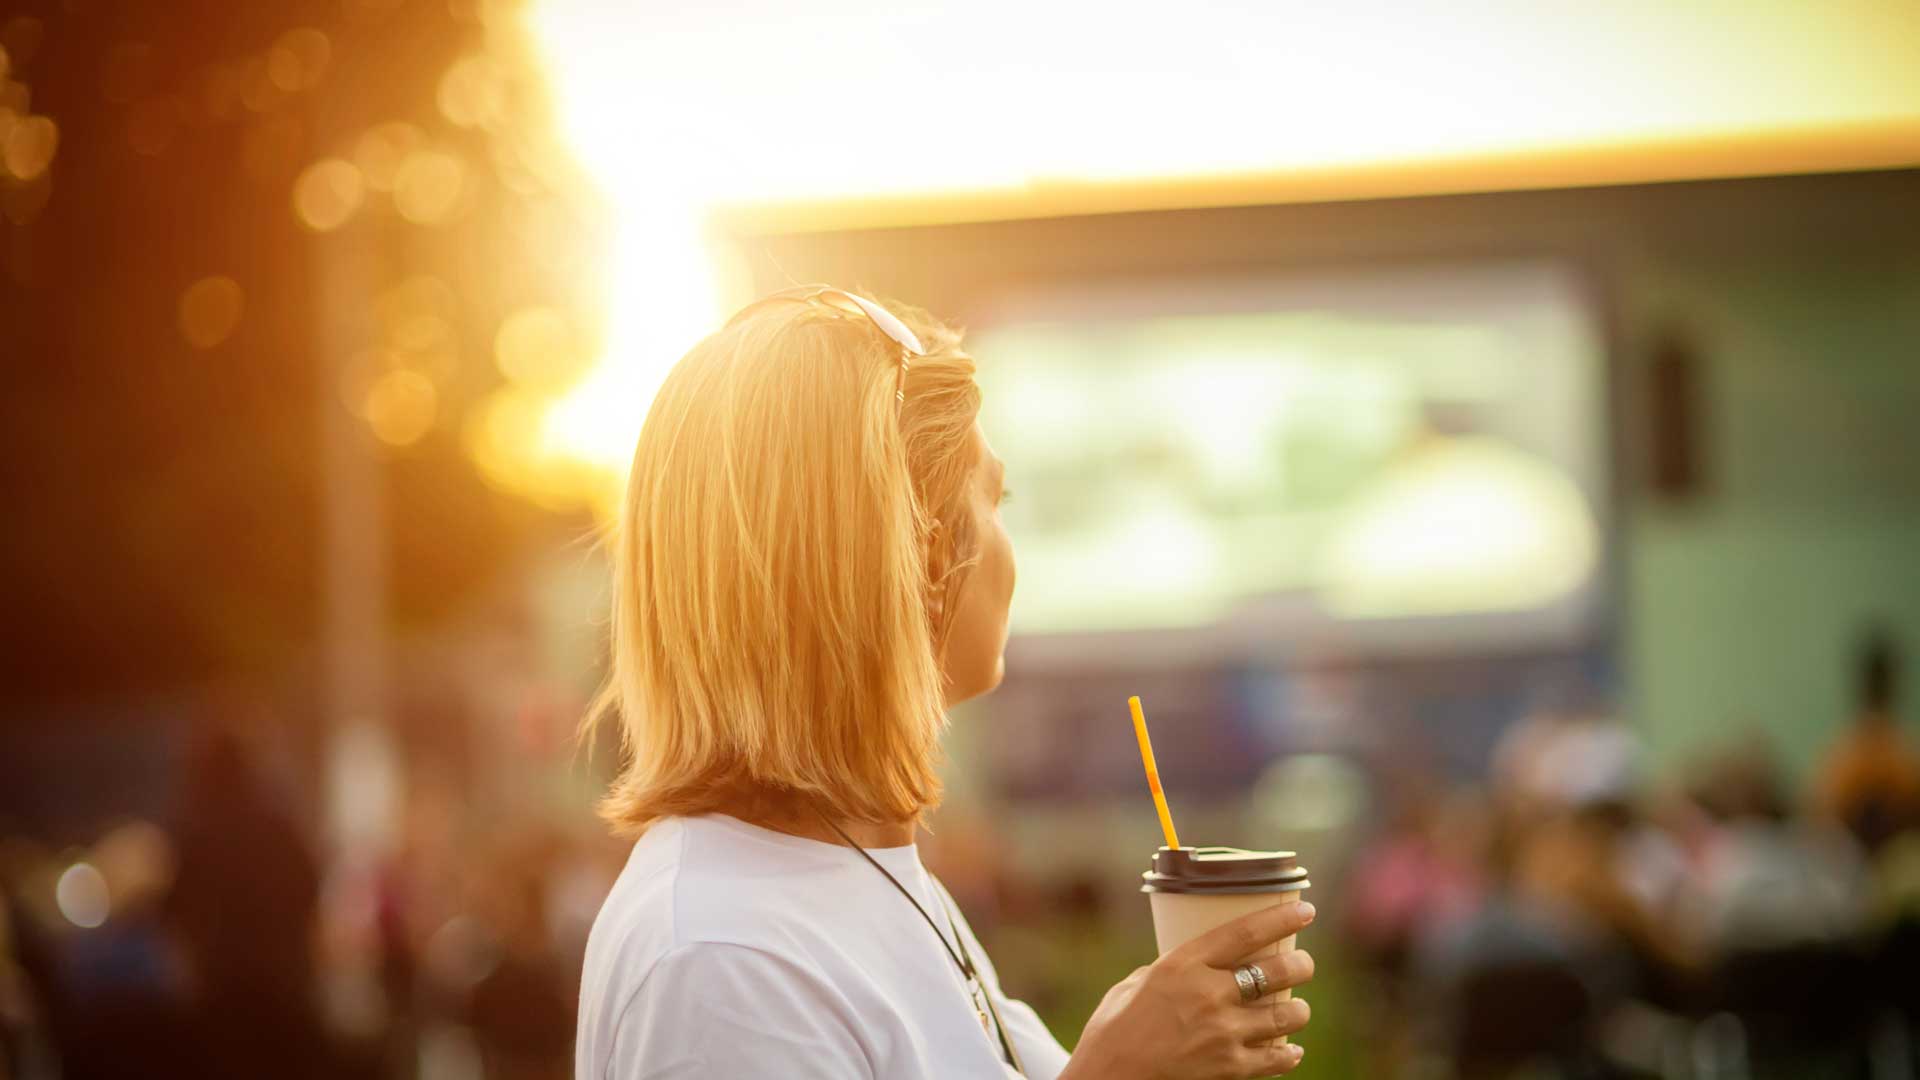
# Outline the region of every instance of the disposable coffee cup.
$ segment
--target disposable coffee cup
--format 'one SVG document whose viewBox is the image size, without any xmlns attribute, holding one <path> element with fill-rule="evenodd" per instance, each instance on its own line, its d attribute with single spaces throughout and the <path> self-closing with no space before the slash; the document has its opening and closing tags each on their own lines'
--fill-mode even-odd
<svg viewBox="0 0 1920 1080">
<path fill-rule="evenodd" d="M 1260 910 L 1296 901 L 1311 885 L 1294 852 L 1254 851 L 1226 847 L 1174 848 L 1162 847 L 1152 856 L 1152 868 L 1143 874 L 1142 891 L 1149 895 L 1159 954 L 1163 955 L 1221 925 Z M 1295 948 L 1295 935 L 1290 935 L 1240 960 L 1260 963 L 1270 977 L 1279 971 L 1272 959 Z M 1277 991 L 1279 1000 L 1291 999 L 1291 987 Z"/>
</svg>

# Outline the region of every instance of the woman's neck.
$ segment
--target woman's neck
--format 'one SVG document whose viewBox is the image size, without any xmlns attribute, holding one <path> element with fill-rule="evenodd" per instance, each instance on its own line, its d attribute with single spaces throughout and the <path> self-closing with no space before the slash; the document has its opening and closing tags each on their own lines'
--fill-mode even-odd
<svg viewBox="0 0 1920 1080">
<path fill-rule="evenodd" d="M 836 823 L 854 843 L 863 848 L 879 848 L 902 847 L 914 843 L 918 825 L 912 822 L 878 824 L 843 820 Z M 791 835 L 833 844 L 845 844 L 845 839 L 831 828 L 817 815 L 801 815 L 790 818 L 778 817 L 770 819 L 745 819 L 756 825 Z"/>
<path fill-rule="evenodd" d="M 724 813 L 751 824 L 774 831 L 831 844 L 843 845 L 846 841 L 815 807 L 757 793 L 739 798 L 726 800 L 720 808 Z M 918 823 L 913 820 L 883 823 L 861 822 L 836 818 L 834 823 L 855 843 L 864 848 L 902 847 L 914 843 Z"/>
</svg>

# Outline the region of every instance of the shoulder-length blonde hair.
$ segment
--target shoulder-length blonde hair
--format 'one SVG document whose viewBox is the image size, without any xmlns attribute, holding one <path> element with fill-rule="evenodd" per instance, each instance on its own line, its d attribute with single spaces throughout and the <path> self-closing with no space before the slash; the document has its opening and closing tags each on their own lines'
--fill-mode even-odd
<svg viewBox="0 0 1920 1080">
<path fill-rule="evenodd" d="M 610 675 L 586 718 L 587 733 L 617 717 L 622 746 L 621 769 L 599 810 L 617 831 L 636 834 L 661 817 L 728 809 L 745 800 L 807 801 L 847 820 L 889 822 L 918 818 L 940 800 L 937 769 L 946 710 L 939 657 L 944 635 L 931 595 L 942 584 L 950 606 L 975 547 L 962 506 L 973 464 L 970 433 L 981 402 L 973 360 L 960 349 L 960 332 L 917 309 L 889 304 L 927 350 L 911 362 L 898 400 L 899 347 L 865 320 L 821 304 L 770 304 L 706 338 L 677 363 L 652 403 L 639 437 L 615 534 Z"/>
</svg>

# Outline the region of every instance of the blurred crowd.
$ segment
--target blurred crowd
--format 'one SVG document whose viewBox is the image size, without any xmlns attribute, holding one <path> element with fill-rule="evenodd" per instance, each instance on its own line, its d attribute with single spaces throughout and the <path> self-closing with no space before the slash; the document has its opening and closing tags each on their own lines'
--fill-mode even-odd
<svg viewBox="0 0 1920 1080">
<path fill-rule="evenodd" d="M 1366 822 L 1348 839 L 1307 848 L 1328 928 L 1309 945 L 1321 959 L 1314 1038 L 1319 1075 L 1378 1077 L 1913 1078 L 1920 1059 L 1920 849 L 1920 754 L 1899 730 L 1899 652 L 1884 636 L 1863 647 L 1854 674 L 1858 714 L 1819 761 L 1795 770 L 1758 738 L 1702 754 L 1690 767 L 1655 769 L 1633 731 L 1602 702 L 1561 702 L 1509 727 L 1473 784 L 1451 788 L 1433 767 L 1375 767 Z M 365 850 L 338 849 L 243 737 L 211 724 L 189 740 L 167 814 L 116 821 L 84 845 L 57 845 L 0 827 L 0 1080 L 137 1076 L 254 1077 L 268 1061 L 277 1075 L 455 1080 L 570 1076 L 576 980 L 587 931 L 625 853 L 579 805 L 560 819 L 492 802 L 426 759 L 414 760 L 390 840 Z M 1134 867 L 1059 860 L 1048 872 L 1022 866 L 999 837 L 1044 828 L 1030 807 L 944 811 L 924 850 L 978 925 L 1004 976 L 1069 1042 L 1103 991 L 1152 954 Z"/>
<path fill-rule="evenodd" d="M 1413 776 L 1396 785 L 1389 825 L 1357 860 L 1346 888 L 1345 930 L 1369 974 L 1362 1042 L 1373 1054 L 1365 1076 L 1750 1077 L 1912 1077 L 1920 1043 L 1920 821 L 1920 757 L 1898 729 L 1898 657 L 1893 642 L 1880 636 L 1864 647 L 1857 669 L 1858 714 L 1799 792 L 1761 738 L 1716 749 L 1669 781 L 1648 781 L 1635 735 L 1600 709 L 1573 707 L 1541 714 L 1510 730 L 1498 748 L 1486 787 L 1445 793 Z"/>
<path fill-rule="evenodd" d="M 268 784 L 240 738 L 215 730 L 192 747 L 174 812 L 161 821 L 121 820 L 85 848 L 52 849 L 19 834 L 0 842 L 0 1074 L 4 1080 L 140 1076 L 227 1077 L 285 1076 L 344 1077 L 570 1077 L 575 986 L 587 929 L 618 868 L 619 852 L 594 830 L 574 832 L 535 822 L 502 826 L 429 775 L 412 785 L 396 842 L 379 854 L 326 856 L 279 786 Z"/>
</svg>

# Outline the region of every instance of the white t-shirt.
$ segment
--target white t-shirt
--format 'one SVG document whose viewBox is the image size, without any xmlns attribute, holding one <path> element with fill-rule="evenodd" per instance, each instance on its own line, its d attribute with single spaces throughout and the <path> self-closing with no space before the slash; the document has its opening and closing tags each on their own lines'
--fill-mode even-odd
<svg viewBox="0 0 1920 1080">
<path fill-rule="evenodd" d="M 877 870 L 849 848 L 791 836 L 715 814 L 660 820 L 637 843 L 592 928 L 584 965 L 576 1045 L 575 1080 L 645 1080 L 778 1077 L 784 1080 L 1007 1080 L 997 1037 L 984 1030 L 959 970 L 923 918 Z M 955 905 L 954 918 L 1030 1080 L 1054 1080 L 1069 1057 L 1028 1006 L 1003 995 L 990 961 Z M 945 936 L 951 933 L 942 904 L 952 901 L 909 846 L 868 850 L 926 908 Z"/>
</svg>

